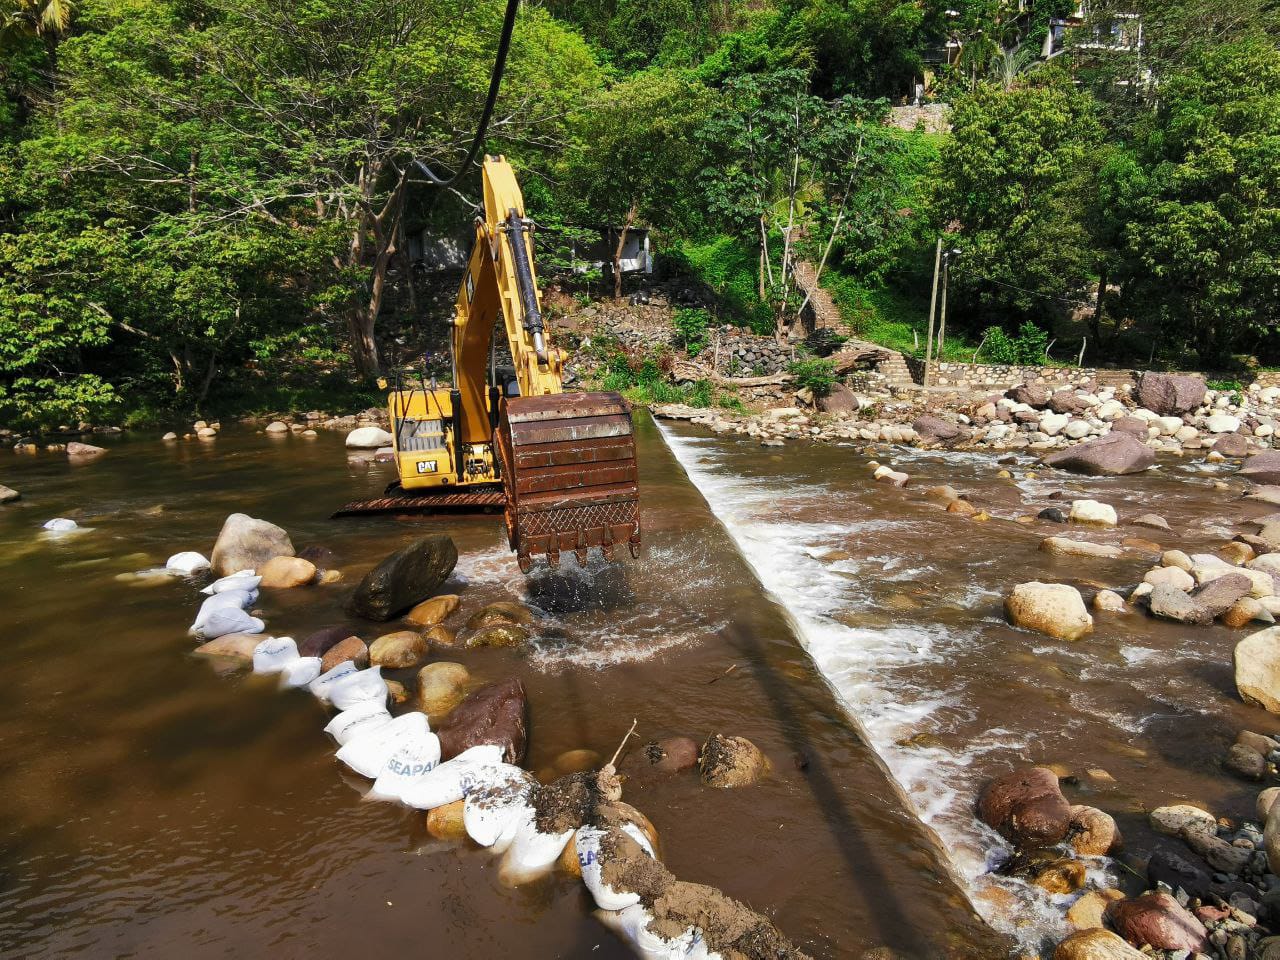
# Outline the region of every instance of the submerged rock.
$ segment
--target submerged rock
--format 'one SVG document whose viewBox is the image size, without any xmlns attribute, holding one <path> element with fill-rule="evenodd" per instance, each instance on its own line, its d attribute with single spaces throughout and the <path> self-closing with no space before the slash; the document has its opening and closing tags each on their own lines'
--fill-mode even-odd
<svg viewBox="0 0 1280 960">
<path fill-rule="evenodd" d="M 448 578 L 457 562 L 457 550 L 451 538 L 445 535 L 432 535 L 418 540 L 388 556 L 363 578 L 347 603 L 347 611 L 353 615 L 376 621 L 386 621 L 426 599 Z"/>
<path fill-rule="evenodd" d="M 472 693 L 453 709 L 437 730 L 441 745 L 441 760 L 448 760 L 470 747 L 485 744 L 496 744 L 503 748 L 505 762 L 518 765 L 524 760 L 527 737 L 527 707 L 524 689 L 520 681 L 513 679 L 488 685 Z"/>
<path fill-rule="evenodd" d="M 525 628 L 517 624 L 509 622 L 500 622 L 476 631 L 466 638 L 466 647 L 470 649 L 486 647 L 518 647 L 527 641 L 528 633 Z"/>
<path fill-rule="evenodd" d="M 1057 775 L 1046 767 L 1027 767 L 1012 771 L 987 783 L 979 794 L 977 806 L 978 817 L 1018 847 L 1041 847 L 1060 843 L 1066 836 L 1070 827 L 1071 807 L 1061 793 Z"/>
<path fill-rule="evenodd" d="M 353 635 L 353 631 L 346 625 L 335 625 L 322 628 L 309 634 L 298 645 L 299 655 L 303 657 L 323 656 L 330 648 Z"/>
<path fill-rule="evenodd" d="M 460 598 L 454 594 L 445 594 L 423 601 L 412 608 L 403 618 L 408 621 L 421 626 L 433 626 L 442 622 L 450 616 L 459 606 Z"/>
<path fill-rule="evenodd" d="M 1040 543 L 1040 549 L 1045 552 L 1057 555 L 1068 556 L 1077 556 L 1098 559 L 1117 559 L 1123 555 L 1123 551 L 1118 547 L 1063 537 L 1047 537 Z"/>
<path fill-rule="evenodd" d="M 258 572 L 261 576 L 261 587 L 271 589 L 287 589 L 310 584 L 316 577 L 317 567 L 309 561 L 295 556 L 276 556 L 267 561 Z"/>
<path fill-rule="evenodd" d="M 1135 946 L 1149 946 L 1162 950 L 1190 950 L 1194 952 L 1207 951 L 1207 929 L 1173 897 L 1166 893 L 1149 893 L 1138 897 L 1114 902 L 1107 908 L 1106 918 L 1123 938 Z"/>
<path fill-rule="evenodd" d="M 1224 769 L 1250 780 L 1262 780 L 1267 770 L 1267 762 L 1265 756 L 1246 744 L 1237 743 L 1231 746 L 1223 763 Z"/>
<path fill-rule="evenodd" d="M 498 624 L 510 624 L 527 625 L 533 622 L 533 613 L 525 606 L 512 602 L 495 602 L 484 607 L 469 617 L 467 621 L 467 627 L 474 630 Z"/>
<path fill-rule="evenodd" d="M 1070 585 L 1030 582 L 1016 585 L 1005 603 L 1006 612 L 1013 624 L 1062 639 L 1075 640 L 1092 631 L 1093 621 L 1078 590 Z"/>
<path fill-rule="evenodd" d="M 1045 465 L 1089 475 L 1120 475 L 1141 472 L 1151 467 L 1155 461 L 1155 453 L 1131 435 L 1113 430 L 1110 434 L 1048 455 L 1042 459 Z"/>
<path fill-rule="evenodd" d="M 700 751 L 697 742 L 688 737 L 673 737 L 647 743 L 636 750 L 629 751 L 621 764 L 621 772 L 629 776 L 668 776 L 690 769 L 697 765 Z"/>
<path fill-rule="evenodd" d="M 699 764 L 702 781 L 707 785 L 718 788 L 738 788 L 756 783 L 766 772 L 768 764 L 762 752 L 750 741 L 742 737 L 726 737 L 715 733 L 704 743 L 699 756 Z"/>
<path fill-rule="evenodd" d="M 397 631 L 377 638 L 369 646 L 369 660 L 371 665 L 392 669 L 414 668 L 426 660 L 429 650 L 429 646 L 424 636 L 414 631 Z"/>
<path fill-rule="evenodd" d="M 210 558 L 213 571 L 219 576 L 227 576 L 238 571 L 263 567 L 273 558 L 279 556 L 293 557 L 295 550 L 287 532 L 274 524 L 239 513 L 233 513 L 227 517 L 217 539 Z"/>
<path fill-rule="evenodd" d="M 1212 871 L 1204 860 L 1184 849 L 1179 849 L 1169 846 L 1161 846 L 1153 852 L 1147 863 L 1147 880 L 1153 886 L 1162 883 L 1176 891 L 1180 889 L 1193 898 L 1206 899 L 1213 889 Z"/>
</svg>

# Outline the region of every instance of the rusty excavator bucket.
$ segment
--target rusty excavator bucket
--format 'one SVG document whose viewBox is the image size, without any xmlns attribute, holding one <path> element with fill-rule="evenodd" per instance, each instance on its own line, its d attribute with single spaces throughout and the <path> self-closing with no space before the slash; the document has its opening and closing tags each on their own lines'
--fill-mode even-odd
<svg viewBox="0 0 1280 960">
<path fill-rule="evenodd" d="M 639 557 L 640 529 L 638 502 L 638 477 L 630 408 L 620 395 L 603 393 L 567 393 L 505 400 L 495 437 L 506 495 L 505 516 L 510 542 L 522 571 L 529 571 L 534 557 L 545 554 L 551 566 L 557 566 L 562 552 L 572 552 L 585 565 L 590 547 L 599 547 L 606 559 L 613 559 L 615 546 L 625 543 L 633 557 Z"/>
</svg>

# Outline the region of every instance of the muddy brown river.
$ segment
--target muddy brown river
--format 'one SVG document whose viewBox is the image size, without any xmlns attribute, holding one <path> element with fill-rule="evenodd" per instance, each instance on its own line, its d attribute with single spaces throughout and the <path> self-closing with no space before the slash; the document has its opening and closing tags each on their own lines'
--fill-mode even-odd
<svg viewBox="0 0 1280 960">
<path fill-rule="evenodd" d="M 1026 760 L 1065 767 L 1068 796 L 1115 814 L 1132 848 L 1149 847 L 1144 811 L 1183 798 L 1232 816 L 1248 813 L 1255 790 L 1223 777 L 1216 764 L 1238 728 L 1275 729 L 1233 695 L 1229 630 L 1176 627 L 1135 616 L 1101 618 L 1095 634 L 1071 644 L 1008 627 L 1000 614 L 1004 592 L 1026 578 L 1121 586 L 1136 582 L 1150 561 L 1137 552 L 1107 564 L 1040 554 L 1038 540 L 1063 528 L 1011 522 L 1050 503 L 1055 490 L 1107 499 L 1125 516 L 1156 510 L 1175 523 L 1176 536 L 1123 528 L 1091 537 L 1108 542 L 1137 534 L 1191 550 L 1217 545 L 1246 512 L 1190 461 L 1171 461 L 1139 479 L 1025 478 L 1030 461 L 1008 465 L 1014 480 L 997 480 L 992 458 L 894 450 L 889 459 L 914 477 L 904 491 L 872 484 L 866 458 L 847 447 L 761 446 L 637 416 L 646 548 L 641 561 L 519 574 L 497 519 L 328 519 L 341 502 L 380 493 L 391 467 L 349 462 L 340 434 L 276 439 L 231 425 L 215 441 L 166 444 L 144 436 L 112 442 L 108 456 L 74 467 L 61 455 L 7 455 L 0 478 L 25 498 L 0 510 L 0 552 L 5 654 L 0 686 L 0 955 L 7 957 L 323 957 L 436 955 L 454 958 L 632 957 L 631 950 L 598 922 L 580 882 L 558 874 L 516 889 L 505 887 L 487 850 L 427 837 L 420 812 L 362 799 L 367 783 L 341 770 L 323 728 L 329 713 L 308 693 L 195 658 L 186 630 L 198 606 L 200 580 L 129 576 L 186 549 L 208 552 L 226 514 L 243 511 L 285 526 L 296 545 L 332 549 L 343 583 L 262 594 L 259 604 L 271 634 L 297 636 L 339 622 L 349 587 L 380 558 L 425 531 L 450 532 L 461 556 L 451 584 L 466 612 L 495 599 L 521 599 L 539 612 L 539 639 L 530 651 L 448 651 L 482 681 L 520 676 L 530 697 L 529 769 L 539 771 L 566 749 L 611 753 L 635 717 L 641 739 L 722 732 L 752 738 L 772 760 L 773 774 L 753 788 L 717 792 L 692 775 L 626 785 L 625 796 L 658 826 L 665 863 L 682 879 L 715 885 L 766 914 L 815 958 L 855 957 L 884 946 L 900 957 L 1000 957 L 1060 934 L 1062 902 L 986 873 L 1002 846 L 971 818 L 972 795 L 983 778 Z M 996 518 L 984 525 L 941 512 L 920 491 L 943 481 L 986 497 Z M 84 530 L 53 537 L 39 527 L 53 516 L 75 517 Z M 397 627 L 349 622 L 366 641 Z"/>
</svg>

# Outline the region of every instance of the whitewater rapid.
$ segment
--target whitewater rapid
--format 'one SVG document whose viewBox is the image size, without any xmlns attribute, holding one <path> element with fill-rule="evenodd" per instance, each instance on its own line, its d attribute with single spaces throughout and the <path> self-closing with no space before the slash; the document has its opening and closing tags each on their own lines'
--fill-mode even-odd
<svg viewBox="0 0 1280 960">
<path fill-rule="evenodd" d="M 974 768 L 986 753 L 1017 754 L 1028 746 L 1027 733 L 995 727 L 967 740 L 962 753 L 944 747 L 926 732 L 948 726 L 948 716 L 972 713 L 966 692 L 941 680 L 932 688 L 921 687 L 919 668 L 909 678 L 897 674 L 930 663 L 945 666 L 950 652 L 977 639 L 954 627 L 909 621 L 875 628 L 845 624 L 832 615 L 873 605 L 867 578 L 911 583 L 930 569 L 927 558 L 878 556 L 872 542 L 892 535 L 893 528 L 912 521 L 875 515 L 826 484 L 786 485 L 736 474 L 723 463 L 723 439 L 682 436 L 659 424 L 668 446 L 769 593 L 788 612 L 804 647 L 838 694 L 852 719 L 884 762 L 919 819 L 934 832 L 975 909 L 991 926 L 1029 945 L 1066 933 L 1064 910 L 1074 897 L 1053 896 L 1024 882 L 992 873 L 992 867 L 1010 851 L 1002 839 L 973 816 L 973 800 L 981 781 Z M 814 505 L 827 505 L 831 522 L 797 522 L 787 517 Z M 954 601 L 969 607 L 988 591 L 974 584 Z M 870 556 L 853 557 L 835 549 L 852 541 L 866 543 Z M 929 671 L 930 677 L 947 678 L 947 669 Z"/>
</svg>

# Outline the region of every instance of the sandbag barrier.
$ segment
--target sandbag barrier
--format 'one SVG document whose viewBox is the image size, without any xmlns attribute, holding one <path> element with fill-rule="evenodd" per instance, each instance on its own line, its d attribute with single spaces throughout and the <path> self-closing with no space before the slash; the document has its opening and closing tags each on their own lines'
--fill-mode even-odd
<svg viewBox="0 0 1280 960">
<path fill-rule="evenodd" d="M 427 811 L 462 803 L 462 828 L 469 838 L 502 859 L 498 876 L 511 887 L 534 881 L 559 867 L 580 877 L 595 902 L 599 921 L 630 944 L 639 957 L 657 960 L 717 960 L 726 956 L 781 960 L 809 960 L 765 918 L 713 888 L 677 881 L 657 859 L 656 834 L 643 814 L 621 801 L 622 785 L 612 761 L 598 771 L 571 774 L 543 786 L 524 768 L 505 761 L 503 744 L 478 744 L 443 760 L 440 738 L 430 729 L 427 714 L 413 710 L 393 716 L 388 708 L 390 691 L 378 665 L 360 670 L 349 660 L 321 673 L 321 657 L 301 656 L 294 638 L 266 636 L 252 650 L 253 673 L 278 676 L 281 689 L 304 688 L 336 711 L 323 730 L 337 743 L 336 760 L 373 783 L 365 797 Z M 263 633 L 265 621 L 246 612 L 258 598 L 259 577 L 254 570 L 242 570 L 214 581 L 200 591 L 205 595 L 189 633 L 206 641 L 231 633 Z M 183 552 L 169 559 L 165 572 L 188 577 L 208 570 L 209 564 L 199 553 Z"/>
</svg>

